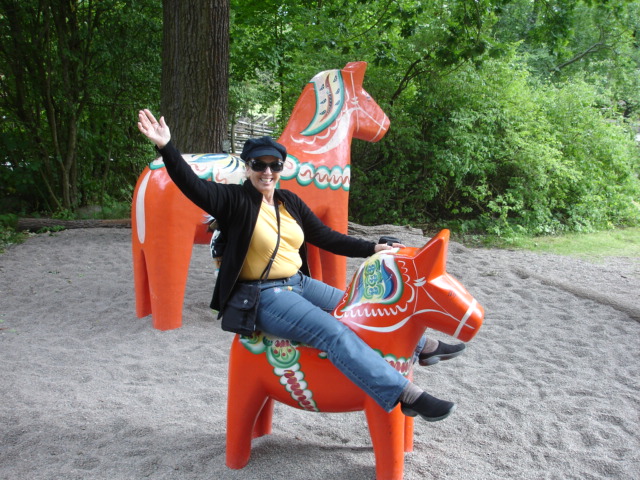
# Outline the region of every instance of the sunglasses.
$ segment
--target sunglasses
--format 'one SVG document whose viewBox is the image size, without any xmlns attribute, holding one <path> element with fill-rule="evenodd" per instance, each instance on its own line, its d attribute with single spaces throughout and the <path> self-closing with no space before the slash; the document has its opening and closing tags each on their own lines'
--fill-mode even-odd
<svg viewBox="0 0 640 480">
<path fill-rule="evenodd" d="M 260 160 L 253 159 L 248 163 L 251 169 L 257 172 L 263 172 L 269 167 L 272 172 L 281 172 L 284 167 L 284 163 L 281 161 L 277 161 L 270 163 L 266 163 Z"/>
</svg>

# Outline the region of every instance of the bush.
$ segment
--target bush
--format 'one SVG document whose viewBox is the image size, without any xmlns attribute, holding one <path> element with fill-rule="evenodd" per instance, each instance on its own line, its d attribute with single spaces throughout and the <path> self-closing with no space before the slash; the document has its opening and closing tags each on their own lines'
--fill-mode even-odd
<svg viewBox="0 0 640 480">
<path fill-rule="evenodd" d="M 12 244 L 19 243 L 23 241 L 25 237 L 25 234 L 16 231 L 18 216 L 11 214 L 0 214 L 0 253 L 3 253 L 6 247 Z"/>
<path fill-rule="evenodd" d="M 598 107 L 599 99 L 595 89 L 585 82 L 575 82 L 547 89 L 551 93 L 539 99 L 550 122 L 554 125 L 556 138 L 561 146 L 562 157 L 568 173 L 554 187 L 552 193 L 559 201 L 555 212 L 570 231 L 591 231 L 610 228 L 614 226 L 637 225 L 640 220 L 640 209 L 635 200 L 640 197 L 640 182 L 638 178 L 640 163 L 638 148 L 630 131 L 620 122 L 606 118 Z"/>
<path fill-rule="evenodd" d="M 617 118 L 605 118 L 600 107 L 607 100 L 582 80 L 559 87 L 534 81 L 513 55 L 510 60 L 491 60 L 478 67 L 470 64 L 453 75 L 423 85 L 405 96 L 390 112 L 391 129 L 378 156 L 355 161 L 352 197 L 352 213 L 358 222 L 430 223 L 454 228 L 464 233 L 480 231 L 503 235 L 556 233 L 562 231 L 586 231 L 614 226 L 640 224 L 640 210 L 635 200 L 640 194 L 638 149 L 630 133 Z"/>
</svg>

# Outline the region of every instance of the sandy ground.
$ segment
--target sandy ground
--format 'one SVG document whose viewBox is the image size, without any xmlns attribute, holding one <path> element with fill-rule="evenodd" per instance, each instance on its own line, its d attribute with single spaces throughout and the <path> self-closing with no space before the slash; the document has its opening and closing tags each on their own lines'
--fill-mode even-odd
<svg viewBox="0 0 640 480">
<path fill-rule="evenodd" d="M 231 335 L 221 331 L 208 307 L 214 272 L 205 246 L 195 246 L 187 289 L 182 328 L 165 332 L 152 329 L 150 318 L 136 319 L 131 264 L 130 230 L 97 228 L 36 235 L 0 256 L 0 479 L 182 479 L 216 479 L 369 480 L 375 478 L 374 459 L 363 413 L 317 414 L 276 405 L 273 434 L 254 441 L 250 464 L 237 472 L 224 466 L 227 359 Z M 448 420 L 431 424 L 416 420 L 415 449 L 405 457 L 405 479 L 640 479 L 640 264 L 638 259 L 606 258 L 597 263 L 571 258 L 522 252 L 468 248 L 451 243 L 448 267 L 486 309 L 485 325 L 461 358 L 414 370 L 416 382 L 436 396 L 458 402 L 458 409 Z M 382 233 L 396 234 L 408 245 L 419 246 L 427 241 L 417 230 L 384 226 L 354 229 L 354 233 L 376 239 Z M 360 262 L 350 260 L 351 271 Z"/>
</svg>

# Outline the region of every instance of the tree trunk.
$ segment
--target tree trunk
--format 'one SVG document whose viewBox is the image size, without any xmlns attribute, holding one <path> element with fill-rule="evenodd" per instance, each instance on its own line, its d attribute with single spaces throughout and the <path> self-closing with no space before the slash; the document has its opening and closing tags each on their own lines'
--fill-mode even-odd
<svg viewBox="0 0 640 480">
<path fill-rule="evenodd" d="M 229 61 L 229 0 L 193 0 L 188 2 L 177 0 L 163 0 L 163 39 L 161 97 L 161 111 L 171 129 L 173 140 L 183 152 L 194 153 L 219 152 L 227 135 L 228 79 Z"/>
</svg>

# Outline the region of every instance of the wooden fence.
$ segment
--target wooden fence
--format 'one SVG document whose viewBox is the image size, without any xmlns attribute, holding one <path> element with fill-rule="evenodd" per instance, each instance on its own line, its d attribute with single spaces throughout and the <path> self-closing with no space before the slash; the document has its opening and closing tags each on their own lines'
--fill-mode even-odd
<svg viewBox="0 0 640 480">
<path fill-rule="evenodd" d="M 265 114 L 250 118 L 244 117 L 237 120 L 235 124 L 231 126 L 229 133 L 230 143 L 232 146 L 230 153 L 241 153 L 244 144 L 247 139 L 253 137 L 258 137 L 268 135 L 272 136 L 275 129 L 275 124 L 276 120 L 274 116 Z"/>
</svg>

